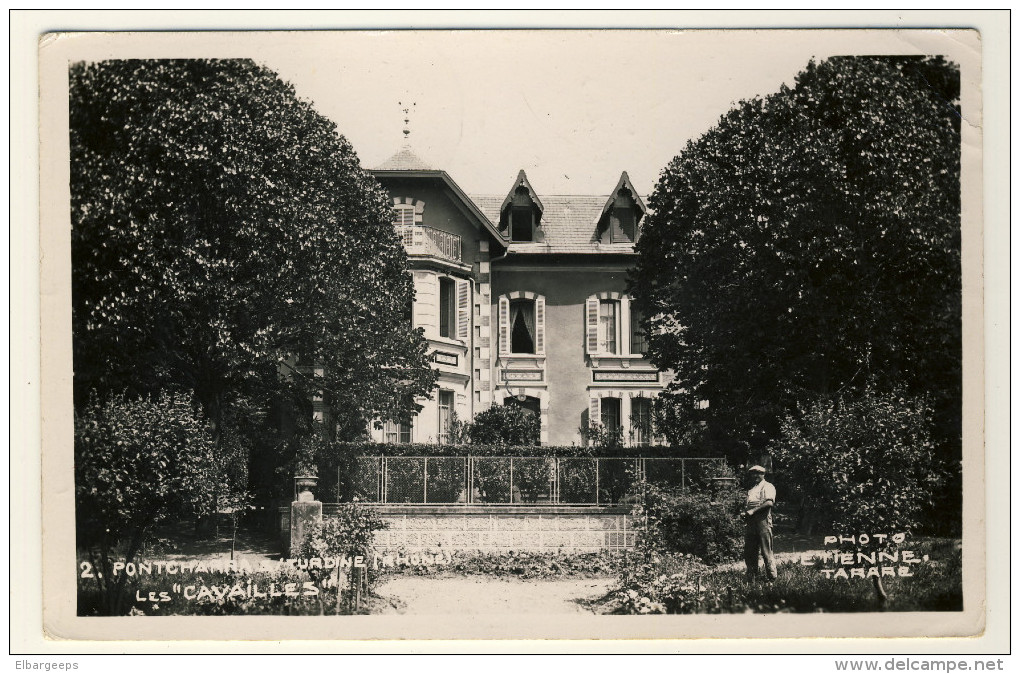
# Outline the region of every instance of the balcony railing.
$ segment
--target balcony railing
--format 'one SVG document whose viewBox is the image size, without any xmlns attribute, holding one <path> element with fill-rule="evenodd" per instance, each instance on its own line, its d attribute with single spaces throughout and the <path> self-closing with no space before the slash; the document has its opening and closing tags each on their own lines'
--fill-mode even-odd
<svg viewBox="0 0 1020 674">
<path fill-rule="evenodd" d="M 462 260 L 462 252 L 461 237 L 451 233 L 425 226 L 417 225 L 402 225 L 395 228 L 401 238 L 406 250 L 409 255 L 431 256 L 458 262 Z"/>
<path fill-rule="evenodd" d="M 579 458 L 485 456 L 480 457 L 358 457 L 348 484 L 353 496 L 362 502 L 385 504 L 529 505 L 580 505 L 603 506 L 620 504 L 638 483 L 644 481 L 678 486 L 685 490 L 699 484 L 703 486 L 710 484 L 725 463 L 721 458 Z M 342 481 L 338 471 L 337 489 Z"/>
</svg>

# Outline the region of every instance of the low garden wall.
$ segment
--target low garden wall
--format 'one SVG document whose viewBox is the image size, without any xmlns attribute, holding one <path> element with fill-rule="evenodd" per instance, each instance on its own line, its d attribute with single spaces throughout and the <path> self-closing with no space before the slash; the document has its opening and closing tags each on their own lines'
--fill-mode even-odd
<svg viewBox="0 0 1020 674">
<path fill-rule="evenodd" d="M 324 479 L 299 477 L 295 483 L 310 480 L 291 507 L 278 511 L 282 547 L 289 548 L 314 521 L 336 515 L 339 507 L 335 501 L 349 499 L 375 511 L 388 526 L 375 537 L 378 550 L 434 551 L 446 550 L 579 552 L 634 549 L 640 522 L 631 514 L 635 489 L 644 484 L 666 484 L 684 489 L 733 478 L 721 476 L 726 464 L 718 458 L 632 455 L 603 457 L 591 455 L 591 448 L 565 448 L 392 445 L 336 445 L 319 457 L 316 473 Z M 311 502 L 314 487 L 321 497 L 334 503 Z"/>
<path fill-rule="evenodd" d="M 552 506 L 432 506 L 387 504 L 363 506 L 375 510 L 389 527 L 378 533 L 375 545 L 378 550 L 434 551 L 439 549 L 460 551 L 475 550 L 490 552 L 526 551 L 560 551 L 583 552 L 632 549 L 640 523 L 631 513 L 629 507 L 615 506 L 600 507 Z M 281 547 L 286 550 L 291 546 L 293 508 L 279 508 L 278 516 Z M 328 518 L 337 512 L 337 504 L 322 504 L 322 518 Z"/>
<path fill-rule="evenodd" d="M 453 550 L 478 550 L 491 552 L 522 551 L 591 551 L 631 549 L 635 546 L 636 522 L 628 507 L 480 506 L 433 506 L 376 505 L 372 507 L 389 526 L 378 534 L 376 545 L 381 549 L 433 550 L 439 548 Z M 331 508 L 325 505 L 323 515 L 328 518 Z"/>
</svg>

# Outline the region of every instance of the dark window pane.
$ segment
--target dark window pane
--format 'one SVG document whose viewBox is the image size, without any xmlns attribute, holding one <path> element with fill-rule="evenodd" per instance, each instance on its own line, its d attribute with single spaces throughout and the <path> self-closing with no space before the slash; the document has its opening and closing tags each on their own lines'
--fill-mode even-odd
<svg viewBox="0 0 1020 674">
<path fill-rule="evenodd" d="M 510 308 L 511 348 L 511 353 L 535 353 L 535 305 L 533 300 L 516 300 L 511 302 Z"/>
<path fill-rule="evenodd" d="M 647 347 L 646 337 L 641 325 L 641 314 L 637 311 L 632 302 L 631 307 L 631 353 L 640 354 L 646 353 Z"/>
<path fill-rule="evenodd" d="M 633 437 L 633 443 L 638 446 L 646 446 L 650 444 L 651 434 L 651 400 L 647 398 L 633 398 L 631 402 L 632 408 L 631 421 L 631 425 Z"/>
<path fill-rule="evenodd" d="M 531 207 L 523 208 L 513 207 L 511 213 L 511 235 L 512 241 L 521 242 L 528 242 L 533 240 L 532 226 L 533 222 L 533 213 Z"/>
<path fill-rule="evenodd" d="M 609 432 L 616 432 L 620 427 L 621 407 L 619 398 L 601 398 L 601 423 Z"/>
<path fill-rule="evenodd" d="M 615 243 L 634 242 L 635 216 L 633 209 L 629 208 L 622 209 L 617 207 L 613 209 L 610 218 L 610 222 L 611 242 Z"/>
<path fill-rule="evenodd" d="M 456 320 L 455 311 L 456 307 L 455 294 L 455 284 L 453 280 L 444 277 L 439 279 L 439 287 L 440 291 L 439 304 L 439 334 L 443 337 L 452 338 L 455 331 Z"/>
</svg>

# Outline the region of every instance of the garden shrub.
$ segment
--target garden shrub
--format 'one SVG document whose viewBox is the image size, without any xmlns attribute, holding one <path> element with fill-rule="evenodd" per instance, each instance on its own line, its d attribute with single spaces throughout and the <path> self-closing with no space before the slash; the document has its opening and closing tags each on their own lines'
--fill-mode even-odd
<svg viewBox="0 0 1020 674">
<path fill-rule="evenodd" d="M 368 592 L 378 578 L 378 572 L 370 562 L 373 554 L 372 546 L 376 533 L 386 528 L 387 524 L 372 510 L 353 503 L 341 503 L 335 514 L 324 516 L 322 522 L 313 525 L 299 547 L 299 557 L 306 559 L 315 558 L 362 558 L 366 565 L 363 571 L 352 571 L 339 565 L 332 569 L 322 568 L 308 568 L 308 574 L 315 581 L 323 585 L 328 577 L 334 576 L 337 586 L 352 589 L 360 582 Z M 347 592 L 349 600 L 354 592 Z"/>
<path fill-rule="evenodd" d="M 646 527 L 639 535 L 639 546 L 647 552 L 657 551 L 691 554 L 710 564 L 738 559 L 741 554 L 743 529 L 738 513 L 743 503 L 743 495 L 736 489 L 721 489 L 695 488 L 685 490 L 677 487 L 646 483 L 641 496 L 639 510 L 635 515 L 645 517 Z"/>
<path fill-rule="evenodd" d="M 75 417 L 74 455 L 77 543 L 96 572 L 93 577 L 103 599 L 102 610 L 105 615 L 119 615 L 125 611 L 123 575 L 115 578 L 111 568 L 114 562 L 131 562 L 159 523 L 170 517 L 208 514 L 215 506 L 216 462 L 213 441 L 204 418 L 197 412 L 190 396 L 163 394 L 150 398 L 131 398 L 120 394 L 103 402 L 92 400 Z"/>
<path fill-rule="evenodd" d="M 520 405 L 514 404 L 493 405 L 475 415 L 473 422 L 464 425 L 466 434 L 472 445 L 525 446 L 532 445 L 537 446 L 540 441 L 540 422 L 537 415 Z"/>
<path fill-rule="evenodd" d="M 698 604 L 703 600 L 701 579 L 710 569 L 693 554 L 665 553 L 652 555 L 644 560 L 631 560 L 631 564 L 622 564 L 620 576 L 620 588 L 614 593 L 616 605 L 612 612 L 629 614 L 684 613 L 700 612 Z"/>
<path fill-rule="evenodd" d="M 606 550 L 595 552 L 543 551 L 516 550 L 500 551 L 477 551 L 457 551 L 450 564 L 436 565 L 395 566 L 381 569 L 383 573 L 391 575 L 413 575 L 417 576 L 478 575 L 527 579 L 579 578 L 603 578 L 616 576 L 627 561 L 628 552 Z M 398 550 L 397 552 L 407 557 L 414 553 Z"/>
</svg>

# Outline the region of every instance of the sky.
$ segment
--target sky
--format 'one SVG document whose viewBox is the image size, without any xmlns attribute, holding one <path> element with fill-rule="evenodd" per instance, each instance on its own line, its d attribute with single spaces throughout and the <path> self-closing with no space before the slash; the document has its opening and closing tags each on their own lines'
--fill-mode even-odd
<svg viewBox="0 0 1020 674">
<path fill-rule="evenodd" d="M 354 147 L 366 169 L 377 166 L 403 146 L 403 105 L 412 103 L 410 147 L 431 167 L 445 170 L 468 193 L 505 194 L 522 167 L 539 194 L 608 194 L 625 169 L 639 192 L 648 195 L 668 161 L 712 126 L 740 100 L 776 92 L 782 84 L 791 85 L 810 60 L 842 53 L 918 53 L 918 39 L 853 31 L 627 31 L 408 31 L 287 34 L 248 54 L 294 85 L 299 96 L 335 122 Z"/>
</svg>

